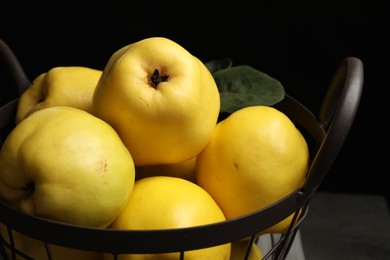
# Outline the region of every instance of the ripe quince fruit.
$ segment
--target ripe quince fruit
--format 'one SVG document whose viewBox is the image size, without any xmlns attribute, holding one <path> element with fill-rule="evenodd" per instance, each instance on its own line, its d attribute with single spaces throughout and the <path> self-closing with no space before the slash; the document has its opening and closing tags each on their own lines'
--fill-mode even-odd
<svg viewBox="0 0 390 260">
<path fill-rule="evenodd" d="M 109 228 L 117 230 L 143 230 L 170 229 L 191 227 L 215 223 L 227 220 L 222 211 L 210 195 L 203 189 L 199 186 L 182 178 L 166 176 L 153 176 L 144 178 L 135 182 L 134 188 L 132 193 L 125 208 L 111 225 Z M 202 259 L 225 260 L 229 260 L 231 249 L 231 243 L 211 247 L 188 251 L 184 252 L 185 259 L 194 260 Z M 180 253 L 175 251 L 174 253 L 152 254 L 125 254 L 117 256 L 119 260 L 125 260 L 135 259 L 142 260 L 146 259 L 153 260 L 165 259 L 168 260 L 179 259 Z M 113 259 L 111 255 L 105 254 L 105 260 Z"/>
<path fill-rule="evenodd" d="M 71 107 L 61 106 L 56 106 L 40 110 L 35 112 L 16 125 L 6 138 L 0 151 L 0 199 L 6 203 L 26 213 L 53 220 L 71 224 L 100 228 L 106 228 L 124 208 L 133 188 L 135 180 L 135 167 L 131 155 L 115 131 L 109 124 L 85 111 Z"/>
<path fill-rule="evenodd" d="M 220 109 L 220 97 L 217 85 L 212 75 L 206 66 L 196 57 L 177 43 L 164 37 L 150 37 L 130 44 L 116 51 L 110 58 L 104 69 L 93 96 L 93 114 L 109 123 L 118 133 L 132 155 L 136 166 L 142 165 L 179 163 L 194 157 L 206 146 L 216 125 Z"/>
<path fill-rule="evenodd" d="M 239 217 L 261 209 L 274 203 L 290 194 L 304 184 L 309 163 L 309 151 L 307 143 L 303 135 L 290 119 L 282 112 L 272 107 L 266 106 L 249 106 L 236 111 L 223 120 L 219 122 L 210 141 L 202 152 L 197 156 L 196 177 L 197 183 L 211 194 L 223 211 L 227 219 Z M 267 229 L 263 233 L 273 232 L 277 233 L 285 231 L 290 223 L 289 221 L 283 221 Z M 291 220 L 292 215 L 286 219 Z"/>
<path fill-rule="evenodd" d="M 18 123 L 35 111 L 48 107 L 61 105 L 75 107 L 90 112 L 92 107 L 92 96 L 97 83 L 102 73 L 101 70 L 80 66 L 57 66 L 41 74 L 33 80 L 29 87 L 22 93 L 18 102 L 15 122 Z"/>
</svg>

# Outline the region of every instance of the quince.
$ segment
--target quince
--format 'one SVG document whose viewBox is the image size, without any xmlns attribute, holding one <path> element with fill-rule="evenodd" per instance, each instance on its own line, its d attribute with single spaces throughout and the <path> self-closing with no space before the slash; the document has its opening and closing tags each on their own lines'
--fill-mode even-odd
<svg viewBox="0 0 390 260">
<path fill-rule="evenodd" d="M 210 224 L 225 221 L 225 216 L 219 207 L 208 193 L 199 186 L 182 178 L 166 176 L 152 176 L 141 179 L 135 182 L 134 188 L 132 193 L 125 208 L 110 226 L 109 228 L 117 230 L 146 230 L 169 229 L 192 227 Z M 203 259 L 224 260 L 229 260 L 231 252 L 231 243 L 219 245 L 185 252 L 184 259 L 193 260 Z M 171 252 L 173 253 L 151 254 L 125 254 L 117 256 L 119 260 L 159 260 L 161 259 L 170 260 L 180 259 L 180 252 Z M 112 255 L 104 254 L 104 260 L 112 259 Z"/>
<path fill-rule="evenodd" d="M 308 145 L 303 135 L 290 119 L 282 112 L 272 107 L 266 106 L 249 106 L 236 111 L 225 119 L 219 122 L 210 141 L 202 152 L 197 156 L 196 177 L 197 183 L 211 194 L 223 211 L 227 219 L 237 218 L 261 209 L 270 205 L 285 197 L 303 185 L 306 179 L 306 175 L 309 164 L 309 152 Z M 263 233 L 276 233 L 283 232 L 288 228 L 293 215 L 263 231 Z"/>
<path fill-rule="evenodd" d="M 164 37 L 150 37 L 125 46 L 113 54 L 106 65 L 94 92 L 92 113 L 110 124 L 118 133 L 132 155 L 136 166 L 158 164 L 174 164 L 188 160 L 196 156 L 207 144 L 216 125 L 220 109 L 220 98 L 217 86 L 212 75 L 205 65 L 196 57 L 177 43 Z"/>
<path fill-rule="evenodd" d="M 48 107 L 61 105 L 78 108 L 86 111 L 91 112 L 93 92 L 102 73 L 102 71 L 86 67 L 78 66 L 58 66 L 51 69 L 35 78 L 28 88 L 22 93 L 18 102 L 16 117 L 16 123 L 18 123 L 35 111 Z"/>
<path fill-rule="evenodd" d="M 134 186 L 135 178 L 135 168 L 131 155 L 113 128 L 105 122 L 85 111 L 71 107 L 61 106 L 56 106 L 40 110 L 33 113 L 18 124 L 6 138 L 0 151 L 0 199 L 6 203 L 26 213 L 66 223 L 92 227 L 105 228 L 115 219 L 125 206 Z"/>
</svg>

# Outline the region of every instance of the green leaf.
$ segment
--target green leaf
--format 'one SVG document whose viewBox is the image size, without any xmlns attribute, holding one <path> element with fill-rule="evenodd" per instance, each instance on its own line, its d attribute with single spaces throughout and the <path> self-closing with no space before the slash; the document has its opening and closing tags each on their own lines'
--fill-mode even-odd
<svg viewBox="0 0 390 260">
<path fill-rule="evenodd" d="M 228 68 L 232 67 L 232 60 L 229 58 L 225 58 L 217 60 L 212 60 L 208 62 L 205 63 L 206 66 L 211 73 L 212 74 L 216 72 L 217 71 Z"/>
<path fill-rule="evenodd" d="M 277 80 L 265 73 L 255 69 L 253 67 L 246 65 L 240 65 L 218 70 L 217 70 L 212 74 L 217 84 L 220 93 L 221 101 L 221 108 L 220 113 L 227 113 L 231 114 L 235 111 L 248 106 L 261 105 L 271 106 L 283 100 L 285 93 L 283 85 Z"/>
</svg>

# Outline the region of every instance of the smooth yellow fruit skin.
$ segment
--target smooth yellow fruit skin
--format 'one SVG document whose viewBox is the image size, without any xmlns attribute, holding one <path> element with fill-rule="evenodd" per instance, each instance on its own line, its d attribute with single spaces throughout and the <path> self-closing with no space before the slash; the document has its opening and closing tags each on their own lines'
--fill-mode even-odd
<svg viewBox="0 0 390 260">
<path fill-rule="evenodd" d="M 236 218 L 263 208 L 281 199 L 303 185 L 305 179 L 309 161 L 309 152 L 306 140 L 290 119 L 282 112 L 274 108 L 266 106 L 251 106 L 236 111 L 223 121 L 219 122 L 210 141 L 203 151 L 197 156 L 196 182 L 207 191 L 216 201 L 223 211 L 227 219 Z M 284 221 L 266 230 L 263 232 L 282 232 L 288 227 L 289 221 Z"/>
<path fill-rule="evenodd" d="M 206 145 L 216 125 L 220 109 L 220 98 L 218 89 L 213 77 L 205 65 L 200 60 L 174 41 L 163 37 L 150 37 L 121 48 L 111 56 L 96 87 L 93 98 L 93 114 L 107 122 L 114 127 L 121 137 L 132 155 L 136 166 L 156 164 L 172 164 L 181 162 L 196 156 Z M 161 75 L 168 76 L 167 80 L 162 82 L 155 87 L 151 85 L 150 78 L 157 69 Z"/>
<path fill-rule="evenodd" d="M 20 210 L 27 213 L 62 222 L 85 226 L 104 228 L 110 224 L 124 208 L 133 188 L 135 180 L 135 167 L 131 155 L 113 128 L 102 120 L 82 110 L 70 107 L 58 106 L 36 111 L 17 125 L 7 137 L 0 152 L 0 199 Z"/>
<path fill-rule="evenodd" d="M 154 165 L 136 166 L 136 180 L 141 179 L 146 177 L 157 176 L 166 176 L 177 177 L 185 179 L 192 182 L 196 182 L 196 175 L 195 177 L 196 169 L 196 156 L 190 159 L 179 163 L 173 164 L 164 164 Z"/>
<path fill-rule="evenodd" d="M 120 230 L 139 230 L 170 229 L 197 226 L 225 221 L 225 216 L 221 210 L 210 195 L 199 186 L 191 182 L 181 178 L 166 176 L 154 176 L 141 179 L 135 182 L 134 188 L 126 207 L 109 228 Z M 227 260 L 230 256 L 231 245 L 229 243 L 222 245 L 185 252 L 185 259 L 195 260 L 204 259 L 211 259 L 216 260 L 223 259 Z M 168 253 L 164 254 L 147 254 L 119 255 L 119 259 L 179 259 L 179 253 Z M 107 254 L 105 259 L 112 259 Z"/>
<path fill-rule="evenodd" d="M 231 244 L 231 253 L 230 260 L 241 260 L 245 259 L 246 254 L 249 243 L 249 241 L 247 240 L 240 240 L 238 241 L 233 241 Z M 254 243 L 251 246 L 251 250 L 247 259 L 248 260 L 262 260 L 263 258 L 263 253 L 259 247 Z"/>
<path fill-rule="evenodd" d="M 15 121 L 18 123 L 35 111 L 52 106 L 68 106 L 78 108 L 91 113 L 92 107 L 92 97 L 97 83 L 103 71 L 81 66 L 60 66 L 51 68 L 51 69 L 35 78 L 31 84 L 22 94 L 18 102 L 17 111 Z"/>
</svg>

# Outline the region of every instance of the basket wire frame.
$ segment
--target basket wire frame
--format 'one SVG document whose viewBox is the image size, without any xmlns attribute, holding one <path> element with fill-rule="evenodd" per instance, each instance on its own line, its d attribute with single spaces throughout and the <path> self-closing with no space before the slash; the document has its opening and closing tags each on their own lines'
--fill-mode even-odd
<svg viewBox="0 0 390 260">
<path fill-rule="evenodd" d="M 238 218 L 217 223 L 202 226 L 167 230 L 157 230 L 123 231 L 75 226 L 25 214 L 0 201 L 0 224 L 6 225 L 9 242 L 0 235 L 0 258 L 8 259 L 6 250 L 11 251 L 11 259 L 16 259 L 16 255 L 25 259 L 33 259 L 16 248 L 13 239 L 15 231 L 45 243 L 47 259 L 54 259 L 50 250 L 50 244 L 72 248 L 112 254 L 114 260 L 121 254 L 154 254 L 174 252 L 180 252 L 179 259 L 185 259 L 185 252 L 219 245 L 248 238 L 248 245 L 244 259 L 248 258 L 252 244 L 257 242 L 261 231 L 276 224 L 292 214 L 294 216 L 287 230 L 273 241 L 271 250 L 264 252 L 264 259 L 280 260 L 286 258 L 301 224 L 304 220 L 309 211 L 310 200 L 327 174 L 342 147 L 352 125 L 359 106 L 363 88 L 363 63 L 357 57 L 346 57 L 340 63 L 329 86 L 321 105 L 318 115 L 313 113 L 297 100 L 286 93 L 284 100 L 274 106 L 286 114 L 297 126 L 301 130 L 308 142 L 310 150 L 310 163 L 305 184 L 287 196 L 267 207 Z M 30 82 L 17 58 L 7 44 L 0 39 L 0 69 L 4 69 L 11 78 L 20 97 Z M 14 126 L 14 118 L 18 96 L 0 108 L 0 145 Z M 2 92 L 13 86 L 3 86 Z"/>
</svg>

